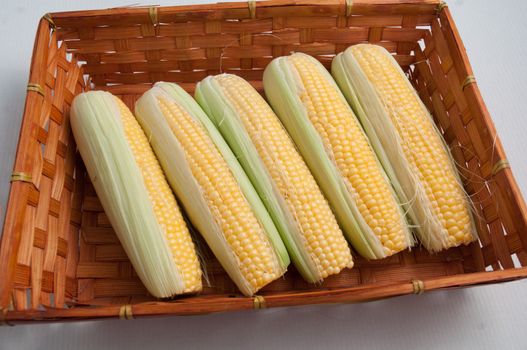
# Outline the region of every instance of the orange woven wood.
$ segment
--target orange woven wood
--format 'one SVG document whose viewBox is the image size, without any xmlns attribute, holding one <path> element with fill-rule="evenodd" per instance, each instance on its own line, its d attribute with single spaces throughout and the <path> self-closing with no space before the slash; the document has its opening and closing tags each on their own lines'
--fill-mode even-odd
<svg viewBox="0 0 527 350">
<path fill-rule="evenodd" d="M 48 14 L 40 21 L 36 38 L 23 120 L 0 250 L 0 323 L 118 317 L 126 319 L 142 316 L 173 314 L 181 315 L 306 304 L 358 302 L 438 289 L 507 281 L 527 276 L 527 209 L 518 189 L 495 129 L 480 94 L 462 43 L 447 7 L 436 0 L 396 0 L 310 1 L 272 0 L 260 3 L 251 2 L 172 7 L 126 8 Z M 209 75 L 226 71 L 246 78 L 261 92 L 263 68 L 275 57 L 295 51 L 310 53 L 328 67 L 335 54 L 354 44 L 362 42 L 376 43 L 390 50 L 408 75 L 437 122 L 459 166 L 466 189 L 475 204 L 480 242 L 432 255 L 418 247 L 381 261 L 368 261 L 356 257 L 356 267 L 326 279 L 322 285 L 308 285 L 292 267 L 285 277 L 264 288 L 256 298 L 242 297 L 208 249 L 202 248 L 210 283 L 201 295 L 180 297 L 174 300 L 156 300 L 148 294 L 136 275 L 112 229 L 86 174 L 69 128 L 69 107 L 75 94 L 91 89 L 111 90 L 131 107 L 139 96 L 155 82 L 161 80 L 179 82 L 187 91 L 193 92 L 195 83 Z M 521 266 L 515 266 L 514 255 Z"/>
</svg>

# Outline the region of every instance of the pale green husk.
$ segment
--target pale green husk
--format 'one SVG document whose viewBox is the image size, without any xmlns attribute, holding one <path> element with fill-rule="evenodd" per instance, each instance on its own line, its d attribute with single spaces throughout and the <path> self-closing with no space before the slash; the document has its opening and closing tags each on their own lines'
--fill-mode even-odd
<svg viewBox="0 0 527 350">
<path fill-rule="evenodd" d="M 422 184 L 410 165 L 404 154 L 401 140 L 386 108 L 382 100 L 355 58 L 351 47 L 336 56 L 332 63 L 331 71 L 338 85 L 361 122 L 368 137 L 394 187 L 395 191 L 402 202 L 410 220 L 415 224 L 415 231 L 422 244 L 430 251 L 440 251 L 447 245 L 447 235 L 434 211 Z M 452 171 L 456 176 L 461 187 L 461 182 L 455 169 L 452 157 L 448 148 L 436 127 L 436 131 L 443 142 L 445 151 L 451 159 Z M 410 88 L 414 90 L 403 71 L 399 68 L 399 72 Z M 422 108 L 426 111 L 431 123 L 435 126 L 432 118 L 425 106 L 418 97 Z M 386 54 L 395 66 L 400 67 L 388 51 L 384 50 Z M 473 229 L 472 233 L 476 232 L 473 220 L 471 215 Z"/>
<path fill-rule="evenodd" d="M 315 128 L 311 123 L 306 110 L 299 96 L 304 89 L 303 84 L 294 66 L 288 61 L 288 57 L 280 57 L 273 60 L 265 69 L 263 79 L 265 92 L 268 100 L 295 142 L 318 183 L 325 194 L 346 236 L 358 253 L 367 259 L 377 259 L 384 258 L 386 254 L 380 241 L 365 222 L 361 215 L 344 179 L 341 175 L 331 156 L 331 152 L 325 149 L 323 142 Z M 329 81 L 336 85 L 330 75 L 318 61 L 307 55 L 321 71 Z M 407 234 L 408 243 L 411 242 L 409 230 Z M 294 55 L 304 55 L 299 52 Z"/>
<path fill-rule="evenodd" d="M 190 114 L 189 115 L 202 125 L 228 164 L 242 191 L 268 236 L 276 254 L 277 266 L 280 275 L 284 273 L 289 263 L 289 257 L 272 220 L 250 181 L 221 135 L 197 103 L 180 86 L 170 83 L 158 82 L 136 102 L 135 109 L 136 115 L 148 137 L 164 170 L 170 184 L 193 224 L 205 239 L 211 249 L 231 278 L 245 295 L 251 295 L 256 292 L 240 272 L 240 262 L 230 248 L 219 225 L 209 207 L 199 185 L 193 176 L 181 145 L 171 130 L 169 122 L 164 116 L 158 104 L 158 97 L 161 96 L 176 103 Z"/>
<path fill-rule="evenodd" d="M 223 92 L 221 85 L 212 75 L 199 82 L 196 88 L 195 98 L 221 133 L 231 148 L 259 194 L 271 216 L 296 267 L 306 280 L 313 283 L 321 280 L 320 272 L 307 250 L 306 243 L 302 235 L 301 229 L 271 177 L 259 155 L 257 150 L 231 102 Z"/>
<path fill-rule="evenodd" d="M 170 297 L 183 292 L 185 285 L 176 265 L 164 234 L 155 216 L 141 173 L 125 137 L 124 130 L 119 117 L 120 112 L 113 95 L 100 91 L 93 91 L 78 95 L 73 101 L 71 111 L 71 125 L 78 148 L 97 194 L 106 213 L 122 245 L 141 280 L 150 293 L 156 297 Z"/>
</svg>

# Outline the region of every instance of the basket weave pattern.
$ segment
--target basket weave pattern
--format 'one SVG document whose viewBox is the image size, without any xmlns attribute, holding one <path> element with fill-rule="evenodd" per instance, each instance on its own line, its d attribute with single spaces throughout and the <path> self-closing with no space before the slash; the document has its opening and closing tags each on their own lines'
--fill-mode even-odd
<svg viewBox="0 0 527 350">
<path fill-rule="evenodd" d="M 0 251 L 0 320 L 17 322 L 37 320 L 108 317 L 130 318 L 137 315 L 188 314 L 318 303 L 357 302 L 435 289 L 509 280 L 527 276 L 527 268 L 514 268 L 513 254 L 522 266 L 527 266 L 527 211 L 507 162 L 503 149 L 481 97 L 463 46 L 448 9 L 436 0 L 402 0 L 327 2 L 273 0 L 263 3 L 237 3 L 176 7 L 128 8 L 51 14 L 41 20 L 37 32 L 23 120 Z M 69 127 L 69 107 L 75 95 L 90 88 L 114 92 L 132 109 L 137 98 L 155 82 L 160 80 L 179 82 L 188 92 L 193 92 L 195 83 L 209 75 L 222 72 L 237 74 L 248 80 L 262 93 L 262 71 L 273 58 L 295 51 L 312 54 L 328 68 L 334 55 L 350 45 L 362 42 L 375 43 L 386 47 L 408 74 L 444 135 L 459 166 L 466 189 L 475 204 L 479 242 L 432 255 L 418 247 L 381 261 L 367 261 L 358 257 L 354 268 L 328 278 L 321 285 L 308 285 L 292 267 L 285 277 L 264 288 L 257 298 L 243 298 L 208 249 L 202 249 L 210 285 L 198 296 L 186 296 L 173 301 L 156 301 L 148 294 L 136 275 L 112 229 L 86 174 Z"/>
</svg>

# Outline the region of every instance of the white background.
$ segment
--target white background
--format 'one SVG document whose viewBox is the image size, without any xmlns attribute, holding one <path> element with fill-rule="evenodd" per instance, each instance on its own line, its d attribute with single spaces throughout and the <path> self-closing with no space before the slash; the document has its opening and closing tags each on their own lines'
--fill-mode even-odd
<svg viewBox="0 0 527 350">
<path fill-rule="evenodd" d="M 522 281 L 453 291 L 434 292 L 363 304 L 302 307 L 187 317 L 176 317 L 122 321 L 116 320 L 6 327 L 0 327 L 0 349 L 157 349 L 260 349 L 360 349 L 527 349 L 527 281 Z M 466 46 L 479 86 L 499 132 L 522 192 L 527 193 L 527 168 L 525 164 L 527 148 L 527 20 L 527 1 L 452 0 L 448 3 Z M 86 0 L 10 1 L 2 0 L 0 15 L 0 203 L 0 224 L 3 220 L 11 170 L 16 149 L 35 30 L 39 18 L 47 12 L 130 5 L 134 1 L 92 1 Z M 156 1 L 157 5 L 191 4 L 197 1 Z"/>
</svg>

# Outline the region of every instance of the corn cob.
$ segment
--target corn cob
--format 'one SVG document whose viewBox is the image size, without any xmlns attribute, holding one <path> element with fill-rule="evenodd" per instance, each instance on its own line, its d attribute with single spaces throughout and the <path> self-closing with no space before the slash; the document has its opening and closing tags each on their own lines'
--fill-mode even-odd
<svg viewBox="0 0 527 350">
<path fill-rule="evenodd" d="M 464 192 L 449 151 L 431 116 L 402 70 L 389 52 L 381 46 L 362 44 L 350 47 L 334 59 L 332 66 L 332 72 L 343 92 L 365 127 L 368 134 L 400 197 L 405 203 L 410 218 L 416 226 L 417 235 L 424 246 L 432 252 L 472 242 L 476 239 L 476 233 L 470 209 L 468 198 Z"/>
<path fill-rule="evenodd" d="M 264 88 L 271 105 L 292 137 L 329 201 L 346 235 L 359 254 L 370 259 L 384 258 L 411 246 L 412 240 L 397 198 L 358 121 L 330 75 L 318 61 L 306 54 L 296 53 L 289 56 L 277 58 L 270 63 L 264 73 Z"/>
<path fill-rule="evenodd" d="M 174 197 L 143 131 L 130 111 L 121 100 L 107 92 L 96 91 L 80 94 L 73 100 L 71 112 L 71 125 L 80 152 L 99 199 L 111 223 L 138 275 L 150 293 L 156 297 L 170 297 L 177 294 L 200 291 L 202 287 L 199 261 L 188 229 Z"/>
<path fill-rule="evenodd" d="M 352 267 L 353 263 L 349 247 L 326 200 L 286 131 L 268 104 L 250 84 L 238 76 L 227 74 L 209 76 L 196 86 L 196 99 L 226 140 L 262 198 L 276 225 L 295 265 L 308 282 L 318 282 L 329 275 L 339 273 L 344 267 Z"/>
<path fill-rule="evenodd" d="M 204 237 L 210 247 L 226 271 L 244 294 L 251 295 L 270 282 L 283 275 L 289 262 L 289 257 L 271 218 L 243 170 L 218 131 L 199 106 L 188 94 L 177 85 L 169 83 L 158 83 L 138 100 L 135 108 L 138 119 L 145 130 L 175 192 L 185 209 L 191 221 Z"/>
</svg>

